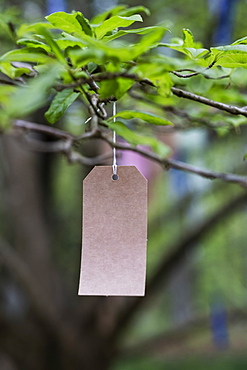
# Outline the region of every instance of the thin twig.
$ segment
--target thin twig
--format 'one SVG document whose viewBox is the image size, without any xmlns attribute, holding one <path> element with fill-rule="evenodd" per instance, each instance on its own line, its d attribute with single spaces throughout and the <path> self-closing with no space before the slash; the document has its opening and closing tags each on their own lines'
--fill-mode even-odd
<svg viewBox="0 0 247 370">
<path fill-rule="evenodd" d="M 74 135 L 70 133 L 53 127 L 46 125 L 39 124 L 27 121 L 21 120 L 15 120 L 13 124 L 14 129 L 15 128 L 20 128 L 26 131 L 34 131 L 44 133 L 52 136 L 61 138 L 62 139 L 70 139 L 75 140 L 75 136 Z"/>
<path fill-rule="evenodd" d="M 224 126 L 225 127 L 229 127 L 229 126 L 228 122 L 223 124 L 219 122 L 215 124 L 211 123 L 206 119 L 202 117 L 194 117 L 190 115 L 187 111 L 179 109 L 176 107 L 172 105 L 163 105 L 156 102 L 144 96 L 137 94 L 131 88 L 128 92 L 129 95 L 135 99 L 145 102 L 165 111 L 163 112 L 168 112 L 174 115 L 174 116 L 183 118 L 193 123 L 193 122 L 207 127 L 211 129 L 213 129 Z M 188 124 L 184 125 L 173 124 L 175 126 L 163 127 L 167 130 L 181 129 L 185 129 L 193 127 L 193 126 Z"/>
<path fill-rule="evenodd" d="M 51 141 L 43 141 L 36 138 L 25 135 L 26 136 L 21 135 L 21 139 L 24 143 L 27 149 L 45 153 L 61 153 L 65 155 L 70 163 L 79 163 L 87 166 L 91 166 L 104 163 L 112 157 L 112 153 L 108 153 L 94 157 L 88 157 L 84 156 L 80 153 L 73 150 L 73 144 L 81 141 L 99 137 L 99 131 L 96 129 L 78 136 L 75 136 L 61 130 L 44 125 L 23 121 L 16 121 L 14 126 L 20 129 L 21 128 L 28 131 L 34 131 L 43 133 L 51 135 L 55 137 L 59 138 L 59 140 Z"/>
<path fill-rule="evenodd" d="M 192 69 L 181 69 L 183 70 L 171 71 L 169 72 L 180 78 L 190 78 L 195 76 L 202 75 L 205 79 L 218 80 L 228 78 L 231 76 L 229 75 L 224 75 L 216 77 L 212 77 L 208 75 L 202 71 L 195 71 Z M 192 72 L 188 74 L 184 74 L 180 72 Z M 207 68 L 203 70 L 205 71 L 209 69 Z"/>
<path fill-rule="evenodd" d="M 17 120 L 13 122 L 13 127 L 22 129 L 27 132 L 31 131 L 43 133 L 62 139 L 69 139 L 75 142 L 84 140 L 86 139 L 95 138 L 99 137 L 98 132 L 98 130 L 94 130 L 87 132 L 84 133 L 80 135 L 76 136 L 70 133 L 50 126 L 31 122 L 22 120 Z"/>
<path fill-rule="evenodd" d="M 191 100 L 222 110 L 234 115 L 242 115 L 246 117 L 247 117 L 247 110 L 244 106 L 244 108 L 240 108 L 235 106 L 226 104 L 209 99 L 190 92 L 184 91 L 186 90 L 179 89 L 175 87 L 172 87 L 171 90 L 173 94 L 181 98 L 183 98 Z"/>
<path fill-rule="evenodd" d="M 71 152 L 67 154 L 68 161 L 71 163 L 79 163 L 88 166 L 93 166 L 101 164 L 105 164 L 108 160 L 112 158 L 112 152 L 109 152 L 98 156 L 92 157 L 86 157 L 77 152 L 73 151 L 71 151 Z"/>
</svg>

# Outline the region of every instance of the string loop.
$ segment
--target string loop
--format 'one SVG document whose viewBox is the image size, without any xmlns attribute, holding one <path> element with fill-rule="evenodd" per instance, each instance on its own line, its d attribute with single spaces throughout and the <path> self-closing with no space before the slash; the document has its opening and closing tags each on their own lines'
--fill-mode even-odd
<svg viewBox="0 0 247 370">
<path fill-rule="evenodd" d="M 117 148 L 113 147 L 113 165 L 112 163 L 113 176 L 117 177 L 117 158 L 116 149 Z M 113 102 L 113 122 L 116 122 L 116 118 L 115 116 L 117 112 L 116 106 L 116 102 Z M 113 131 L 113 135 L 112 139 L 114 144 L 116 144 L 116 131 Z"/>
<path fill-rule="evenodd" d="M 118 180 L 117 168 L 118 168 L 117 162 L 117 158 L 116 147 L 113 147 L 113 161 L 112 168 L 113 174 L 112 179 L 114 180 Z M 116 101 L 114 101 L 113 104 L 113 122 L 116 122 L 116 118 L 115 116 L 117 112 Z M 113 135 L 112 138 L 113 144 L 116 144 L 116 131 L 113 131 Z M 83 123 L 86 124 L 93 119 L 91 118 L 93 117 L 90 117 Z M 101 110 L 98 107 L 97 112 Z M 103 103 L 101 108 L 103 108 Z"/>
</svg>

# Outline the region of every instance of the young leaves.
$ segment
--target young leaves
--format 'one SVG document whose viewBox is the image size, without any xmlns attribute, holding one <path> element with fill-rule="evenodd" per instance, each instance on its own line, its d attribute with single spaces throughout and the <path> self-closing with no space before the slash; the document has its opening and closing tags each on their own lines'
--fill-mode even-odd
<svg viewBox="0 0 247 370">
<path fill-rule="evenodd" d="M 194 38 L 192 32 L 188 29 L 183 29 L 183 40 L 179 38 L 177 38 L 173 39 L 170 43 L 161 43 L 157 46 L 162 46 L 167 47 L 171 49 L 173 49 L 185 54 L 190 58 L 192 59 L 196 59 L 200 58 L 205 55 L 209 51 L 206 49 L 202 48 L 200 43 L 194 41 Z"/>
<path fill-rule="evenodd" d="M 129 17 L 125 17 L 115 16 L 105 21 L 99 26 L 95 29 L 96 36 L 99 40 L 100 39 L 108 33 L 120 27 L 127 27 L 137 21 L 142 22 L 142 18 L 140 15 L 136 14 Z"/>
<path fill-rule="evenodd" d="M 143 35 L 160 29 L 160 27 L 158 26 L 152 26 L 150 27 L 146 27 L 135 29 L 120 30 L 116 32 L 109 36 L 107 34 L 104 39 L 104 40 L 109 41 L 116 39 L 122 36 L 130 34 Z M 162 29 L 164 29 L 163 27 Z"/>
<path fill-rule="evenodd" d="M 80 37 L 80 36 L 87 35 L 91 36 L 92 34 L 92 30 L 87 19 L 83 17 L 82 13 L 78 12 L 71 14 L 63 12 L 57 12 L 47 16 L 46 18 L 51 24 L 59 29 L 63 30 L 66 32 L 73 34 Z"/>
<path fill-rule="evenodd" d="M 226 68 L 236 68 L 240 67 L 247 68 L 247 45 L 244 45 L 240 44 L 236 45 L 232 44 L 234 45 L 215 47 L 217 48 L 211 48 L 211 59 L 215 59 L 215 65 L 219 65 Z"/>
<path fill-rule="evenodd" d="M 116 15 L 124 17 L 129 17 L 135 14 L 142 13 L 142 12 L 148 15 L 150 15 L 150 10 L 143 6 L 138 6 L 129 8 L 128 9 L 126 5 L 119 5 L 102 13 L 97 15 L 91 20 L 91 24 L 100 24 L 106 20 Z"/>
<path fill-rule="evenodd" d="M 119 11 L 119 15 L 126 17 L 128 17 L 134 14 L 140 13 L 142 12 L 146 14 L 146 15 L 150 15 L 151 14 L 149 9 L 143 6 L 134 6 L 136 7 L 126 8 L 123 10 Z"/>
</svg>

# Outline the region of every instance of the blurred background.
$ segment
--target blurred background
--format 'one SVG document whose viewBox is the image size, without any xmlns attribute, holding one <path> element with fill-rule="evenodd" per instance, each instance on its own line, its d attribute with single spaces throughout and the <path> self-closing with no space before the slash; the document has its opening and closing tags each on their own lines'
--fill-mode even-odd
<svg viewBox="0 0 247 370">
<path fill-rule="evenodd" d="M 147 290 L 145 298 L 103 297 L 77 297 L 81 249 L 81 194 L 82 180 L 91 169 L 77 164 L 69 165 L 61 154 L 44 154 L 27 151 L 24 146 L 11 136 L 1 135 L 0 141 L 0 370 L 75 370 L 79 369 L 144 370 L 154 369 L 181 370 L 242 370 L 247 368 L 247 237 L 245 228 L 247 219 L 247 193 L 239 186 L 205 179 L 174 170 L 165 171 L 150 161 L 128 154 L 120 154 L 119 161 L 125 165 L 136 164 L 149 179 L 149 220 Z M 247 0 L 133 0 L 124 2 L 132 6 L 143 5 L 151 9 L 151 17 L 144 16 L 144 26 L 163 22 L 172 32 L 165 37 L 181 37 L 183 28 L 189 28 L 204 46 L 226 44 L 247 35 L 246 14 Z M 182 130 L 163 137 L 173 146 L 175 158 L 217 171 L 229 171 L 246 174 L 246 164 L 241 160 L 246 152 L 246 129 L 214 132 L 207 127 Z M 117 0 L 92 0 L 68 1 L 64 0 L 10 1 L 0 0 L 0 18 L 12 23 L 33 22 L 52 12 L 79 10 L 88 18 L 118 4 Z M 75 103 L 57 127 L 79 134 L 88 114 L 79 110 Z M 13 47 L 4 28 L 0 25 L 1 53 Z M 99 155 L 100 146 L 91 142 L 78 149 L 89 156 Z M 39 110 L 28 120 L 44 124 L 43 112 Z M 242 104 L 246 101 L 245 79 L 241 86 Z M 221 100 L 232 98 L 225 93 Z"/>
</svg>

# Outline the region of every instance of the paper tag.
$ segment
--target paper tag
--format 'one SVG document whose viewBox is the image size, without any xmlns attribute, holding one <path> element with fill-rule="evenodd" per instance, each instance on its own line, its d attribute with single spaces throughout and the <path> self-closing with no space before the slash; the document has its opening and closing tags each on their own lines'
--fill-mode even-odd
<svg viewBox="0 0 247 370">
<path fill-rule="evenodd" d="M 147 228 L 147 181 L 139 171 L 133 166 L 118 166 L 118 181 L 113 181 L 112 176 L 112 166 L 96 166 L 85 179 L 83 183 L 83 237 L 79 295 L 128 296 L 144 296 L 145 292 L 146 260 Z"/>
</svg>

